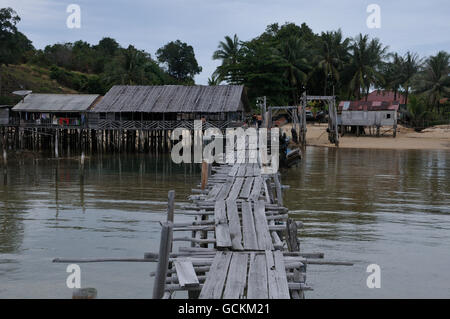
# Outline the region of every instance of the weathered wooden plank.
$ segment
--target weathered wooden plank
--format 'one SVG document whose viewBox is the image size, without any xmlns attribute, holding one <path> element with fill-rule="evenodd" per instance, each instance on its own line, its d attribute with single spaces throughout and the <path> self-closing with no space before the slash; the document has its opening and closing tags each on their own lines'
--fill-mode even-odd
<svg viewBox="0 0 450 319">
<path fill-rule="evenodd" d="M 195 287 L 199 285 L 199 281 L 195 272 L 192 262 L 187 260 L 175 260 L 174 263 L 177 275 L 178 280 L 181 287 Z"/>
<path fill-rule="evenodd" d="M 244 297 L 244 290 L 246 286 L 247 280 L 247 275 L 248 253 L 234 253 L 231 260 L 225 287 L 223 298 L 226 299 L 240 299 Z"/>
<path fill-rule="evenodd" d="M 238 171 L 236 175 L 236 177 L 245 177 L 246 165 L 244 164 L 238 164 Z"/>
<path fill-rule="evenodd" d="M 239 168 L 239 166 L 237 165 L 236 165 L 232 166 L 232 167 L 228 173 L 228 176 L 233 177 L 235 176 Z"/>
<path fill-rule="evenodd" d="M 219 200 L 215 202 L 214 218 L 215 220 L 215 226 L 216 246 L 224 248 L 225 247 L 231 247 L 232 245 L 231 241 L 227 215 L 226 212 L 225 200 Z"/>
<path fill-rule="evenodd" d="M 253 163 L 250 163 L 246 165 L 246 169 L 245 174 L 246 177 L 253 177 L 254 175 L 254 167 Z"/>
<path fill-rule="evenodd" d="M 248 198 L 254 201 L 258 200 L 260 196 L 262 187 L 262 178 L 259 176 L 254 178 L 254 181 L 250 196 Z"/>
<path fill-rule="evenodd" d="M 269 299 L 288 299 L 290 298 L 285 267 L 282 253 L 279 251 L 271 252 L 270 250 L 265 252 L 266 259 L 266 263 L 268 275 Z"/>
<path fill-rule="evenodd" d="M 226 200 L 226 208 L 229 226 L 230 238 L 231 238 L 232 246 L 233 250 L 243 250 L 242 241 L 242 235 L 240 221 L 238 213 L 238 209 L 235 201 L 231 200 Z"/>
<path fill-rule="evenodd" d="M 231 253 L 218 252 L 215 257 L 212 264 L 207 276 L 205 283 L 201 291 L 199 298 L 202 299 L 221 299 L 227 274 L 232 255 Z"/>
<path fill-rule="evenodd" d="M 215 200 L 223 186 L 225 186 L 222 184 L 215 184 L 212 188 L 211 190 L 206 197 L 206 200 Z"/>
<path fill-rule="evenodd" d="M 269 230 L 265 213 L 265 205 L 263 200 L 255 202 L 253 213 L 254 211 L 255 228 L 257 237 L 258 245 L 260 250 L 273 250 L 274 248 Z"/>
<path fill-rule="evenodd" d="M 227 198 L 230 191 L 233 185 L 233 181 L 231 180 L 229 180 L 223 185 L 219 193 L 216 198 L 218 200 L 224 200 Z"/>
<path fill-rule="evenodd" d="M 271 299 L 279 299 L 277 283 L 276 282 L 276 275 L 275 264 L 273 258 L 273 253 L 270 251 L 265 251 L 266 267 L 267 271 L 268 289 L 268 298 Z"/>
<path fill-rule="evenodd" d="M 268 299 L 268 289 L 266 263 L 266 259 L 264 254 L 259 254 L 252 253 L 250 256 L 250 262 L 248 278 L 247 297 L 249 299 Z"/>
<path fill-rule="evenodd" d="M 279 299 L 290 299 L 289 289 L 287 279 L 285 266 L 284 259 L 283 255 L 281 251 L 276 251 L 273 253 L 275 264 L 276 276 Z"/>
<path fill-rule="evenodd" d="M 236 177 L 236 179 L 235 179 L 232 187 L 230 192 L 228 196 L 228 199 L 235 200 L 237 199 L 244 180 L 244 178 L 240 177 Z"/>
<path fill-rule="evenodd" d="M 250 195 L 250 194 L 254 179 L 253 177 L 246 177 L 240 193 L 239 196 L 241 198 L 248 200 Z"/>
<path fill-rule="evenodd" d="M 250 250 L 259 250 L 258 245 L 255 227 L 253 214 L 252 210 L 251 203 L 246 201 L 242 203 L 242 229 L 244 240 L 244 248 Z"/>
</svg>

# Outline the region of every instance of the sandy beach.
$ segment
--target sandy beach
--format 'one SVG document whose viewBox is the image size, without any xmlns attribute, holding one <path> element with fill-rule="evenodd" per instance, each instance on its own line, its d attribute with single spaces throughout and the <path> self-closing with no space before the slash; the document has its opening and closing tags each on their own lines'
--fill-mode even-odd
<svg viewBox="0 0 450 319">
<path fill-rule="evenodd" d="M 450 150 L 450 125 L 442 125 L 428 128 L 420 132 L 416 132 L 412 129 L 399 125 L 397 131 L 396 139 L 392 136 L 392 132 L 388 132 L 385 136 L 375 137 L 377 136 L 364 136 L 356 137 L 355 135 L 349 134 L 340 137 L 339 147 L 344 148 L 384 149 L 394 149 L 443 150 Z M 331 147 L 335 147 L 334 144 L 330 144 L 328 140 L 327 130 L 327 124 L 307 124 L 307 145 L 314 146 Z M 283 132 L 286 132 L 287 136 L 291 136 L 291 123 L 282 127 Z"/>
</svg>

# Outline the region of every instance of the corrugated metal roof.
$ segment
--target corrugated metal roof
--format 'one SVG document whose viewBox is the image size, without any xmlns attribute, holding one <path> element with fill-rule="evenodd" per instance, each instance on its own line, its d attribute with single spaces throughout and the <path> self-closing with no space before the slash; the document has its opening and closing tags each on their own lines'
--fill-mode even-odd
<svg viewBox="0 0 450 319">
<path fill-rule="evenodd" d="M 405 104 L 405 97 L 401 92 L 397 92 L 397 94 L 396 95 L 393 91 L 383 90 L 375 90 L 368 94 L 367 99 L 367 101 L 391 102 L 398 102 L 401 104 Z M 361 101 L 365 101 L 364 97 Z"/>
<path fill-rule="evenodd" d="M 93 108 L 92 112 L 151 112 L 155 113 L 186 112 L 199 112 L 210 113 L 231 112 L 243 110 L 243 86 L 239 85 L 197 86 L 167 85 L 163 86 L 130 86 L 116 85 L 111 88 L 97 105 Z"/>
<path fill-rule="evenodd" d="M 398 110 L 399 106 L 399 102 L 395 102 L 373 101 L 341 101 L 338 107 L 338 111 L 370 111 L 393 110 Z"/>
<path fill-rule="evenodd" d="M 13 108 L 13 111 L 43 112 L 79 112 L 88 110 L 96 101 L 99 97 L 99 95 L 89 94 L 43 94 L 33 93 L 28 95 Z"/>
</svg>

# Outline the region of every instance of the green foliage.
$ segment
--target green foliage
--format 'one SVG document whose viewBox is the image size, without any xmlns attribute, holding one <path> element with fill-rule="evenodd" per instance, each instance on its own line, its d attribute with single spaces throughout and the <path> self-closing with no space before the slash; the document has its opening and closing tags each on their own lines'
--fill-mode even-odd
<svg viewBox="0 0 450 319">
<path fill-rule="evenodd" d="M 194 76 L 202 71 L 202 69 L 198 64 L 195 56 L 193 47 L 178 40 L 167 43 L 165 46 L 158 49 L 156 53 L 159 62 L 163 63 L 167 68 L 168 74 L 176 79 L 181 83 L 188 84 L 194 84 Z"/>
<path fill-rule="evenodd" d="M 407 106 L 408 114 L 410 120 L 414 127 L 418 127 L 422 126 L 424 121 L 425 121 L 427 114 L 427 109 L 424 102 L 423 98 L 415 96 L 411 96 L 410 100 Z"/>
<path fill-rule="evenodd" d="M 0 11 L 0 64 L 13 64 L 22 62 L 26 52 L 33 49 L 31 42 L 25 35 L 18 31 L 16 25 L 20 20 L 20 18 L 12 8 L 2 8 Z"/>
<path fill-rule="evenodd" d="M 424 95 L 432 109 L 436 108 L 439 112 L 440 106 L 440 100 L 444 98 L 448 98 L 450 94 L 450 76 L 449 78 L 450 70 L 450 56 L 447 52 L 441 51 L 435 56 L 432 56 L 427 59 L 421 71 L 415 79 L 416 91 Z"/>
</svg>

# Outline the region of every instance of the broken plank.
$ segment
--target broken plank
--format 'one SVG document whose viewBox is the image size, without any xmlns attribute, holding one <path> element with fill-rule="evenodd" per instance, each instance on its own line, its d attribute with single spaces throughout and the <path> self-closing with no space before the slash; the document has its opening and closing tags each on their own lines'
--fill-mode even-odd
<svg viewBox="0 0 450 319">
<path fill-rule="evenodd" d="M 199 281 L 195 272 L 192 262 L 187 260 L 175 260 L 174 263 L 176 270 L 178 280 L 181 287 L 194 287 L 199 285 Z"/>
</svg>

